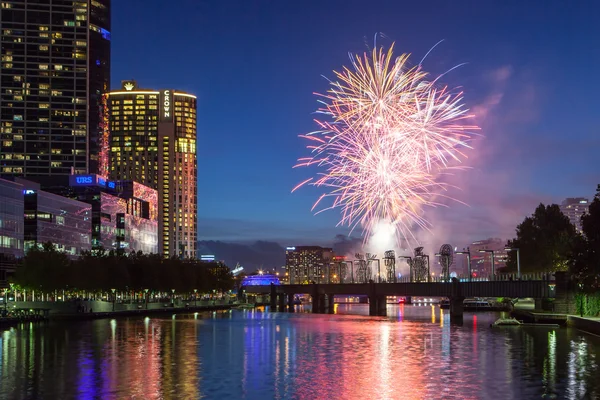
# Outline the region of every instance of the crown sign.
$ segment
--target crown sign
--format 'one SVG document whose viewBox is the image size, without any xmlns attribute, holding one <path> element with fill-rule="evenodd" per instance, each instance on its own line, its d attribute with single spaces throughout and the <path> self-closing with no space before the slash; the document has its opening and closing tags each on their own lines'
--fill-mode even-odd
<svg viewBox="0 0 600 400">
<path fill-rule="evenodd" d="M 130 91 L 134 89 L 134 84 L 130 82 L 124 84 L 124 88 L 128 91 Z"/>
</svg>

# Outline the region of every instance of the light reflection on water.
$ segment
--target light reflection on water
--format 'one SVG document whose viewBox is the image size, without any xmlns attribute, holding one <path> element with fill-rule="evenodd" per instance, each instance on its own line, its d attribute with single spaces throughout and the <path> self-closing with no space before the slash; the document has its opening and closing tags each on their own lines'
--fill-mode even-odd
<svg viewBox="0 0 600 400">
<path fill-rule="evenodd" d="M 462 325 L 451 324 L 447 313 L 434 306 L 388 306 L 388 318 L 366 316 L 369 306 L 361 304 L 336 305 L 337 315 L 287 314 L 258 311 L 240 311 L 169 316 L 158 318 L 137 318 L 23 326 L 0 334 L 0 399 L 50 398 L 113 399 L 190 398 L 297 399 L 461 399 L 600 398 L 599 338 L 572 329 L 512 328 L 491 329 L 488 325 L 499 316 L 493 313 L 466 314 Z"/>
</svg>

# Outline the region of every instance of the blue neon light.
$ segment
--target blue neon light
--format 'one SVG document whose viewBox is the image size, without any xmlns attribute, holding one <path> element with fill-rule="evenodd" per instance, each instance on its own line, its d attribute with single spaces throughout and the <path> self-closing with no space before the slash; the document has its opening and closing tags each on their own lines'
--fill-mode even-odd
<svg viewBox="0 0 600 400">
<path fill-rule="evenodd" d="M 108 185 L 107 183 L 108 188 L 113 189 L 117 188 L 116 187 L 116 186 L 115 182 L 108 182 Z"/>
<path fill-rule="evenodd" d="M 242 286 L 248 286 L 269 285 L 272 283 L 275 285 L 281 285 L 278 277 L 274 275 L 254 275 L 252 276 L 248 276 L 244 278 L 242 282 Z"/>
<path fill-rule="evenodd" d="M 33 190 L 23 190 L 23 194 L 26 195 L 36 194 L 35 193 L 35 191 Z"/>
<path fill-rule="evenodd" d="M 103 28 L 100 28 L 100 32 L 103 38 L 110 41 L 111 39 L 111 33 L 107 30 Z"/>
</svg>

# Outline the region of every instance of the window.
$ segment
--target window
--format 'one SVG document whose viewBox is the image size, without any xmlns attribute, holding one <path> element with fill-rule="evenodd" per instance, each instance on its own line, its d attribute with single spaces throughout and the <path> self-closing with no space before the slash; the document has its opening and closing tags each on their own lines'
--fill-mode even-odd
<svg viewBox="0 0 600 400">
<path fill-rule="evenodd" d="M 48 45 L 39 45 L 39 47 L 38 47 L 40 51 L 48 51 L 49 47 Z"/>
<path fill-rule="evenodd" d="M 39 64 L 39 69 L 42 70 L 48 70 L 49 66 L 46 64 Z"/>
</svg>

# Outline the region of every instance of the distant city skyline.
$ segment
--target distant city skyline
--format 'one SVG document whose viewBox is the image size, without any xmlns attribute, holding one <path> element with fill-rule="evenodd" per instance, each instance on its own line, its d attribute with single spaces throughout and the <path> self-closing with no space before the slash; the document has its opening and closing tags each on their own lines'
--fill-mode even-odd
<svg viewBox="0 0 600 400">
<path fill-rule="evenodd" d="M 594 19 L 600 5 L 591 2 L 576 8 L 557 1 L 548 2 L 542 10 L 535 3 L 505 2 L 497 4 L 464 2 L 465 7 L 441 3 L 400 4 L 384 0 L 366 8 L 357 3 L 341 6 L 335 2 L 282 3 L 271 9 L 243 1 L 226 3 L 182 2 L 176 7 L 161 7 L 162 2 L 133 0 L 113 3 L 112 39 L 113 43 L 112 88 L 122 80 L 135 78 L 149 87 L 176 87 L 198 95 L 198 179 L 199 183 L 198 240 L 250 241 L 259 239 L 303 243 L 326 242 L 349 230 L 335 227 L 340 215 L 334 210 L 313 217 L 310 208 L 321 192 L 310 189 L 291 195 L 290 190 L 306 176 L 305 172 L 290 169 L 298 157 L 304 154 L 299 135 L 316 129 L 311 116 L 318 104 L 312 92 L 325 90 L 332 71 L 348 63 L 347 52 L 362 53 L 373 41 L 374 34 L 381 31 L 390 39 L 382 39 L 383 46 L 395 41 L 399 52 L 412 52 L 417 61 L 440 39 L 446 39 L 428 57 L 424 65 L 433 73 L 441 73 L 462 62 L 468 63 L 445 76 L 444 83 L 465 88 L 465 101 L 476 116 L 484 136 L 474 143 L 475 149 L 469 155 L 472 169 L 448 178 L 462 188 L 452 195 L 468 205 L 457 203 L 428 211 L 437 242 L 464 243 L 488 237 L 513 237 L 515 227 L 541 203 L 559 203 L 566 197 L 592 197 L 600 172 L 596 159 L 598 118 L 592 107 L 594 93 L 600 82 L 594 67 L 600 59 L 591 39 L 600 35 Z M 399 25 L 397 15 L 411 15 Z M 319 29 L 306 29 L 307 19 Z M 583 54 L 585 59 L 574 62 L 574 56 Z"/>
</svg>

